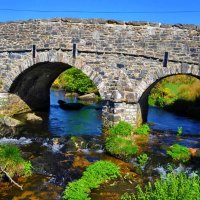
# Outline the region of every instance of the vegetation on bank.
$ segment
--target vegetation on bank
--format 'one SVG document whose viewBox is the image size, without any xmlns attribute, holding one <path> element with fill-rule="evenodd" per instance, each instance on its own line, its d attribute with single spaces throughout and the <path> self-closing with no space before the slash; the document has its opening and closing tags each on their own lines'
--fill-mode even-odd
<svg viewBox="0 0 200 200">
<path fill-rule="evenodd" d="M 148 125 L 146 124 L 145 124 L 140 127 L 134 129 L 130 124 L 124 121 L 120 121 L 120 122 L 109 129 L 107 139 L 106 137 L 106 142 L 105 147 L 106 149 L 110 154 L 119 156 L 128 157 L 128 156 L 136 154 L 138 151 L 138 147 L 133 136 L 136 135 L 142 135 L 147 136 L 149 133 L 150 129 Z"/>
<path fill-rule="evenodd" d="M 140 167 L 144 167 L 147 163 L 149 159 L 148 155 L 144 153 L 145 154 L 142 154 L 137 157 L 137 161 Z"/>
<path fill-rule="evenodd" d="M 18 185 L 13 179 L 13 177 L 22 176 L 30 176 L 32 173 L 32 166 L 30 162 L 31 161 L 26 161 L 22 158 L 22 154 L 20 150 L 16 145 L 8 144 L 1 144 L 0 147 L 0 179 L 2 179 L 5 177 L 6 177 L 14 184 L 22 189 L 22 186 Z"/>
<path fill-rule="evenodd" d="M 67 92 L 71 92 L 69 93 L 75 92 L 80 94 L 95 93 L 96 93 L 97 95 L 98 91 L 92 80 L 91 81 L 87 75 L 86 75 L 80 70 L 74 67 L 71 68 L 65 71 L 56 79 L 52 85 L 53 88 L 63 89 Z"/>
<path fill-rule="evenodd" d="M 139 199 L 148 200 L 156 200 L 160 199 L 165 200 L 200 200 L 200 177 L 198 176 L 189 177 L 189 176 L 183 173 L 180 173 L 176 174 L 172 172 L 167 174 L 167 176 L 155 181 L 154 183 L 149 182 L 147 186 L 146 186 L 144 190 L 139 184 L 136 188 L 136 192 L 131 194 L 125 193 L 121 198 L 121 200 L 135 200 Z"/>
<path fill-rule="evenodd" d="M 200 110 L 200 80 L 194 77 L 186 75 L 174 75 L 176 76 L 172 76 L 165 78 L 158 83 L 152 90 L 150 94 L 148 99 L 149 105 L 153 106 L 157 106 L 167 110 L 191 117 L 195 118 L 200 119 L 200 114 L 199 116 Z"/>
<path fill-rule="evenodd" d="M 66 200 L 87 200 L 91 199 L 89 196 L 91 189 L 97 188 L 103 183 L 106 181 L 115 179 L 119 177 L 120 175 L 120 168 L 116 165 L 113 163 L 109 161 L 97 161 L 91 165 L 84 171 L 83 175 L 79 180 L 69 183 L 64 192 L 63 199 Z"/>
<path fill-rule="evenodd" d="M 169 150 L 167 150 L 167 154 L 171 156 L 173 159 L 174 160 L 179 161 L 186 162 L 190 160 L 190 153 L 189 148 L 186 147 L 178 144 L 173 144 L 175 145 L 170 146 Z"/>
</svg>

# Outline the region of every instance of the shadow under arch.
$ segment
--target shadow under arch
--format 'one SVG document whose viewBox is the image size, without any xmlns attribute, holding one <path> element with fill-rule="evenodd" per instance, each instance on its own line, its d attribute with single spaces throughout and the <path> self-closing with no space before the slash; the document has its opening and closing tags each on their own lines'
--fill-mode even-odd
<svg viewBox="0 0 200 200">
<path fill-rule="evenodd" d="M 65 63 L 59 62 L 47 62 L 49 61 L 45 62 L 38 63 L 26 69 L 18 75 L 12 83 L 9 92 L 18 95 L 32 110 L 43 111 L 48 110 L 50 105 L 50 88 L 54 80 L 64 71 L 72 67 L 72 66 Z M 96 85 L 94 81 L 89 77 L 94 83 Z"/>
</svg>

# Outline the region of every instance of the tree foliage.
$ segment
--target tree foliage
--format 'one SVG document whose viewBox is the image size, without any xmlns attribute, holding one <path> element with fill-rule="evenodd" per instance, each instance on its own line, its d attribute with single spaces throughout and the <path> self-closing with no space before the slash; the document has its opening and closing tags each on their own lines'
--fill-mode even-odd
<svg viewBox="0 0 200 200">
<path fill-rule="evenodd" d="M 81 94 L 90 93 L 92 92 L 97 93 L 97 89 L 93 82 L 89 79 L 90 78 L 86 75 L 80 70 L 74 67 L 71 68 L 65 71 L 54 81 L 53 86 L 53 87 L 57 87 L 57 88 L 66 90 L 68 92 L 76 92 Z"/>
</svg>

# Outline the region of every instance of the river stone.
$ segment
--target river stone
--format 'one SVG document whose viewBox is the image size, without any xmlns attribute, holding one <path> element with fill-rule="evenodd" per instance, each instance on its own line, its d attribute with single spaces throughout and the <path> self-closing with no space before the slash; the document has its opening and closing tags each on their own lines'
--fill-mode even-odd
<svg viewBox="0 0 200 200">
<path fill-rule="evenodd" d="M 85 139 L 84 139 L 81 137 L 72 136 L 67 142 L 61 150 L 63 152 L 80 151 L 78 150 L 86 148 L 86 143 Z"/>
<path fill-rule="evenodd" d="M 38 116 L 34 113 L 27 113 L 26 116 L 26 120 L 32 122 L 36 123 L 40 123 L 44 120 L 42 118 Z"/>
<path fill-rule="evenodd" d="M 7 116 L 12 116 L 16 114 L 27 112 L 31 110 L 27 104 L 18 96 L 14 94 L 10 94 L 6 93 L 2 94 L 1 92 L 0 99 L 0 115 Z"/>
<path fill-rule="evenodd" d="M 89 101 L 95 101 L 96 99 L 96 95 L 94 93 L 90 93 L 90 94 L 83 95 L 78 97 L 80 100 Z"/>
<path fill-rule="evenodd" d="M 67 93 L 66 92 L 65 97 L 78 97 L 79 95 L 79 94 L 74 92 L 72 93 Z"/>
<path fill-rule="evenodd" d="M 0 118 L 0 136 L 4 137 L 7 136 L 5 137 L 10 137 L 18 134 L 22 131 L 23 127 L 23 123 L 22 122 L 11 117 L 5 116 L 1 117 Z"/>
</svg>

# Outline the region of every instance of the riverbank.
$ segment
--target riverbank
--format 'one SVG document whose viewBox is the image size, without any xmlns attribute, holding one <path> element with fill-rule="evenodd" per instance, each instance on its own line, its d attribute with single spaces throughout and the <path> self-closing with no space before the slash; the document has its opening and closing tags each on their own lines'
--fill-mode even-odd
<svg viewBox="0 0 200 200">
<path fill-rule="evenodd" d="M 200 114 L 199 116 L 200 110 L 200 80 L 194 77 L 186 75 L 176 75 L 174 76 L 168 77 L 160 81 L 152 90 L 149 96 L 149 97 L 148 101 L 150 106 L 157 106 L 161 108 L 177 114 L 182 116 L 186 116 L 192 118 L 200 120 Z"/>
</svg>

